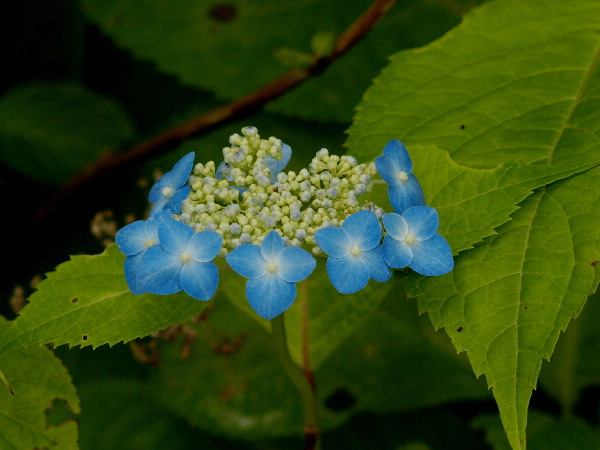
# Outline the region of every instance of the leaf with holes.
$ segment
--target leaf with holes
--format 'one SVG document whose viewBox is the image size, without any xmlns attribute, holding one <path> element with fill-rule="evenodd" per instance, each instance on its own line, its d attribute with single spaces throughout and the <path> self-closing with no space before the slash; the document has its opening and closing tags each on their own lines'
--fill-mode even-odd
<svg viewBox="0 0 600 450">
<path fill-rule="evenodd" d="M 207 304 L 180 293 L 168 296 L 162 296 L 151 294 L 135 295 L 130 292 L 126 283 L 123 270 L 125 257 L 115 245 L 111 245 L 103 254 L 90 256 L 73 256 L 71 260 L 60 265 L 37 286 L 38 290 L 29 298 L 29 303 L 11 324 L 7 331 L 0 336 L 0 354 L 14 348 L 51 343 L 56 346 L 64 344 L 96 347 L 103 344 L 113 345 L 121 341 L 126 342 L 181 322 L 202 312 Z"/>
<path fill-rule="evenodd" d="M 0 445 L 4 448 L 12 449 L 31 448 L 46 448 L 77 449 L 77 424 L 72 420 L 52 426 L 47 423 L 46 410 L 52 408 L 54 400 L 63 400 L 74 413 L 80 413 L 79 401 L 70 377 L 66 369 L 50 350 L 43 348 L 19 349 L 0 355 L 0 365 L 13 386 L 15 393 L 14 397 L 5 389 L 0 389 Z M 0 316 L 0 333 L 5 333 L 10 323 Z"/>
<path fill-rule="evenodd" d="M 366 93 L 360 105 L 347 143 L 353 155 L 372 158 L 389 139 L 400 138 L 410 147 L 415 144 L 430 144 L 445 148 L 456 163 L 477 168 L 493 168 L 518 159 L 536 168 L 597 161 L 600 150 L 600 32 L 600 4 L 594 0 L 576 0 L 567 4 L 546 0 L 489 2 L 465 17 L 464 23 L 424 49 L 398 53 Z M 446 276 L 427 279 L 416 276 L 410 278 L 410 294 L 418 297 L 420 310 L 428 313 L 435 327 L 444 327 L 459 350 L 466 350 L 476 374 L 485 374 L 497 400 L 506 433 L 513 448 L 524 448 L 528 403 L 537 379 L 542 359 L 551 355 L 558 337 L 598 285 L 599 272 L 592 262 L 600 260 L 600 175 L 598 167 L 537 189 L 536 193 L 524 200 L 512 218 L 474 248 L 462 252 L 456 259 L 456 269 Z M 424 186 L 433 184 L 426 167 L 418 177 Z M 497 202 L 497 209 L 508 208 L 503 202 Z M 479 185 L 469 186 L 475 196 Z"/>
</svg>

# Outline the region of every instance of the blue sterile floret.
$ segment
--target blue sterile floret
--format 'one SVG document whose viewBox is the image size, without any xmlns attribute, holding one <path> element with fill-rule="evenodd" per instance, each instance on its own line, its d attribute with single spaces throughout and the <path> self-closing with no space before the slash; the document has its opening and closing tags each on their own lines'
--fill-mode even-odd
<svg viewBox="0 0 600 450">
<path fill-rule="evenodd" d="M 218 270 L 213 260 L 221 249 L 222 237 L 214 231 L 202 231 L 195 233 L 192 228 L 174 219 L 169 215 L 161 215 L 158 228 L 158 245 L 148 248 L 142 258 L 137 270 L 137 284 L 147 292 L 163 295 L 172 294 L 183 290 L 189 295 L 199 300 L 209 300 L 215 293 L 219 281 Z"/>
<path fill-rule="evenodd" d="M 345 294 L 357 292 L 366 286 L 370 278 L 383 282 L 389 280 L 391 273 L 390 269 L 385 263 L 380 243 L 382 231 L 378 218 L 374 213 L 368 210 L 362 210 L 351 215 L 345 220 L 341 227 L 326 227 L 318 230 L 315 235 L 315 239 L 322 250 L 329 255 L 326 266 L 329 277 L 334 287 L 341 293 Z"/>
<path fill-rule="evenodd" d="M 142 259 L 147 250 L 158 243 L 158 229 L 161 213 L 150 218 L 146 221 L 139 220 L 129 224 L 122 228 L 118 231 L 115 238 L 117 245 L 123 254 L 127 255 L 124 268 L 126 280 L 131 291 L 135 294 L 140 294 L 146 292 L 138 282 L 137 277 L 137 272 Z"/>
<path fill-rule="evenodd" d="M 189 177 L 192 171 L 195 153 L 191 152 L 186 155 L 177 162 L 171 171 L 164 174 L 154 185 L 151 189 L 149 195 L 149 201 L 154 204 L 151 210 L 151 216 L 163 210 L 169 210 L 174 214 L 178 214 L 182 212 L 182 203 L 188 196 L 190 192 L 190 187 L 187 183 Z"/>
<path fill-rule="evenodd" d="M 451 249 L 446 240 L 438 233 L 439 219 L 437 211 L 431 207 L 416 206 L 406 209 L 402 214 L 388 213 L 383 216 L 384 227 L 388 233 L 383 242 L 383 255 L 386 262 L 391 268 L 400 268 L 409 267 L 422 275 L 433 276 L 443 275 L 451 271 L 454 265 Z"/>
<path fill-rule="evenodd" d="M 412 171 L 412 162 L 407 150 L 403 143 L 396 139 L 391 141 L 384 147 L 383 154 L 375 159 L 375 163 L 377 170 L 381 176 L 388 184 L 388 194 L 390 202 L 395 211 L 400 214 L 406 209 L 413 206 L 425 206 L 425 200 L 423 192 L 419 183 Z"/>
<path fill-rule="evenodd" d="M 226 260 L 234 271 L 249 279 L 246 285 L 246 296 L 251 306 L 258 315 L 266 319 L 271 319 L 279 315 L 291 306 L 296 296 L 296 283 L 305 279 L 311 274 L 316 266 L 316 261 L 306 250 L 290 246 L 286 247 L 280 235 L 274 230 L 268 233 L 260 246 L 252 244 L 243 245 L 235 249 L 226 256 Z"/>
</svg>

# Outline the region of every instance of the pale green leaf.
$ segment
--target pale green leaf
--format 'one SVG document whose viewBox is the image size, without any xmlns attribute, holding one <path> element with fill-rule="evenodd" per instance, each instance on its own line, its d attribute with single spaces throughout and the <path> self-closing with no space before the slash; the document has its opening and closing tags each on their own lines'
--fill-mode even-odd
<svg viewBox="0 0 600 450">
<path fill-rule="evenodd" d="M 154 61 L 161 70 L 177 76 L 183 83 L 216 92 L 220 98 L 231 99 L 246 94 L 283 74 L 286 70 L 275 55 L 277 48 L 285 47 L 306 53 L 311 53 L 311 42 L 314 36 L 330 33 L 337 37 L 373 3 L 368 0 L 345 2 L 337 0 L 231 0 L 225 3 L 217 0 L 198 2 L 191 0 L 152 0 L 140 1 L 118 0 L 85 0 L 85 12 L 119 45 L 141 58 Z M 320 77 L 314 78 L 269 107 L 299 117 L 348 121 L 361 94 L 391 53 L 399 49 L 426 43 L 457 23 L 460 14 L 475 2 L 456 1 L 450 6 L 424 0 L 411 0 L 396 5 L 370 35 Z"/>
<path fill-rule="evenodd" d="M 80 413 L 79 401 L 68 372 L 51 351 L 45 348 L 29 348 L 16 350 L 0 355 L 0 366 L 13 386 L 15 392 L 14 396 L 4 389 L 0 390 L 0 448 L 8 450 L 17 450 L 34 448 L 65 449 L 73 450 L 77 448 L 77 424 L 73 421 L 67 421 L 56 426 L 48 426 L 45 411 L 50 408 L 56 399 L 65 401 L 74 413 Z M 5 333 L 10 323 L 0 316 L 0 333 Z"/>
<path fill-rule="evenodd" d="M 4 149 L 0 154 L 0 161 L 40 182 L 49 183 L 63 183 L 96 159 L 102 152 L 115 151 L 121 145 L 132 139 L 133 135 L 132 126 L 124 111 L 114 102 L 73 83 L 36 83 L 19 86 L 4 94 L 0 99 L 0 146 Z"/>
<path fill-rule="evenodd" d="M 135 295 L 129 291 L 124 275 L 123 265 L 125 257 L 113 244 L 103 254 L 90 256 L 73 256 L 71 260 L 60 265 L 37 286 L 37 290 L 29 299 L 29 303 L 12 323 L 8 330 L 0 336 L 0 353 L 14 348 L 51 343 L 56 346 L 64 344 L 96 347 L 103 344 L 113 345 L 121 341 L 126 342 L 181 322 L 202 312 L 207 304 L 192 298 L 183 293 L 165 296 L 151 294 Z"/>
<path fill-rule="evenodd" d="M 565 3 L 543 0 L 522 1 L 510 0 L 489 3 L 468 15 L 463 24 L 423 50 L 397 53 L 362 100 L 348 142 L 352 155 L 373 158 L 389 139 L 400 138 L 408 144 L 434 144 L 448 150 L 453 160 L 468 166 L 490 168 L 518 159 L 538 165 L 551 165 L 596 162 L 600 149 L 599 133 L 600 51 L 600 4 L 592 0 L 581 0 Z M 484 373 L 493 389 L 512 447 L 524 449 L 527 409 L 531 391 L 535 386 L 542 358 L 550 357 L 559 334 L 578 313 L 599 280 L 591 262 L 598 260 L 599 248 L 598 216 L 600 192 L 597 168 L 548 186 L 523 202 L 510 221 L 480 245 L 459 255 L 453 274 L 421 281 L 410 292 L 419 296 L 420 310 L 428 312 L 435 327 L 445 327 L 458 350 L 466 350 L 477 375 Z M 430 183 L 425 167 L 419 177 L 424 186 Z M 496 209 L 508 208 L 498 202 Z"/>
</svg>

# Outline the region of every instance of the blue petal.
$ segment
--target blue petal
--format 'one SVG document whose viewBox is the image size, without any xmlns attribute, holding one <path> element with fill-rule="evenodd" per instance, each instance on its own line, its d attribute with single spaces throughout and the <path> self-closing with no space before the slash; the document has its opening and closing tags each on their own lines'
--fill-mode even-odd
<svg viewBox="0 0 600 450">
<path fill-rule="evenodd" d="M 398 171 L 392 162 L 385 156 L 380 156 L 375 159 L 375 165 L 378 172 L 384 180 L 384 181 L 390 185 L 394 185 L 398 182 L 397 177 Z"/>
<path fill-rule="evenodd" d="M 168 210 L 173 214 L 180 214 L 182 211 L 182 205 L 183 201 L 187 198 L 191 190 L 191 186 L 187 184 L 177 190 L 167 201 L 163 208 L 164 209 Z M 153 208 L 152 214 L 156 213 Z"/>
<path fill-rule="evenodd" d="M 170 186 L 171 176 L 171 172 L 167 172 L 154 184 L 150 190 L 149 195 L 149 201 L 154 204 L 164 197 L 162 193 L 164 187 Z"/>
<path fill-rule="evenodd" d="M 115 237 L 116 242 L 121 252 L 126 255 L 135 255 L 146 249 L 146 242 L 148 239 L 146 233 L 146 222 L 141 220 L 129 224 L 118 231 Z"/>
<path fill-rule="evenodd" d="M 342 258 L 329 257 L 326 266 L 330 280 L 337 291 L 343 294 L 353 293 L 361 290 L 366 286 L 370 277 L 370 269 L 368 264 L 360 258 L 350 256 Z"/>
<path fill-rule="evenodd" d="M 382 220 L 386 231 L 390 235 L 397 240 L 403 240 L 407 236 L 408 230 L 408 225 L 405 219 L 401 215 L 394 213 L 388 213 L 383 215 Z"/>
<path fill-rule="evenodd" d="M 214 231 L 208 231 L 206 230 L 193 234 L 189 241 L 187 250 L 195 261 L 200 262 L 206 262 L 210 261 L 216 257 L 220 250 L 222 245 L 222 236 Z"/>
<path fill-rule="evenodd" d="M 408 180 L 404 182 L 398 182 L 397 184 L 388 186 L 388 194 L 391 205 L 397 213 L 401 214 L 408 208 L 415 206 L 425 206 L 425 199 L 419 182 L 413 174 L 408 174 Z"/>
<path fill-rule="evenodd" d="M 138 281 L 138 273 L 141 262 L 146 250 L 145 248 L 143 251 L 137 254 L 132 256 L 128 256 L 125 261 L 124 268 L 125 277 L 129 288 L 132 293 L 138 295 L 148 292 Z"/>
<path fill-rule="evenodd" d="M 370 271 L 370 278 L 380 282 L 385 282 L 389 280 L 392 273 L 389 266 L 386 263 L 383 256 L 382 247 L 378 246 L 373 249 L 366 251 L 361 254 L 362 259 L 367 263 Z"/>
<path fill-rule="evenodd" d="M 283 279 L 289 282 L 298 282 L 306 278 L 312 273 L 316 266 L 316 259 L 305 250 L 295 247 L 285 247 L 278 255 L 276 263 L 278 270 L 277 274 Z"/>
<path fill-rule="evenodd" d="M 260 317 L 267 319 L 271 319 L 282 313 L 292 305 L 296 296 L 296 284 L 285 281 L 276 275 L 267 274 L 267 275 L 254 279 L 249 280 L 246 285 L 246 295 L 251 306 Z"/>
<path fill-rule="evenodd" d="M 178 292 L 182 289 L 180 282 L 180 273 L 183 264 L 179 256 L 171 254 L 163 249 L 159 244 L 148 249 L 136 269 L 137 275 L 136 281 L 138 285 L 144 288 L 146 292 L 162 295 L 172 294 Z"/>
<path fill-rule="evenodd" d="M 171 172 L 170 186 L 174 189 L 178 189 L 184 185 L 187 181 L 192 171 L 195 154 L 194 152 L 190 152 L 179 160 L 175 165 Z"/>
<path fill-rule="evenodd" d="M 352 242 L 347 231 L 340 227 L 331 226 L 317 230 L 315 234 L 315 239 L 320 248 L 328 255 L 338 258 L 342 258 L 349 254 L 352 246 Z"/>
<path fill-rule="evenodd" d="M 286 166 L 291 158 L 292 152 L 291 148 L 288 144 L 283 144 L 282 149 L 282 159 L 278 160 L 268 155 L 264 158 L 265 162 L 265 166 L 270 169 L 270 183 L 275 183 L 277 180 L 277 176 Z"/>
<path fill-rule="evenodd" d="M 382 247 L 384 260 L 390 267 L 398 269 L 403 268 L 409 265 L 413 259 L 413 254 L 410 246 L 403 240 L 396 240 L 390 234 L 384 238 Z"/>
<path fill-rule="evenodd" d="M 226 259 L 227 262 L 234 271 L 247 278 L 253 279 L 265 275 L 266 271 L 266 262 L 262 256 L 260 246 L 250 244 L 240 246 L 227 254 Z"/>
<path fill-rule="evenodd" d="M 409 233 L 413 235 L 417 240 L 426 240 L 431 238 L 437 232 L 439 225 L 439 217 L 437 212 L 434 208 L 425 206 L 418 206 L 406 209 L 402 215 L 408 224 L 409 229 Z"/>
<path fill-rule="evenodd" d="M 402 142 L 396 139 L 387 143 L 384 148 L 383 153 L 392 163 L 394 167 L 397 171 L 402 171 L 408 174 L 412 172 L 412 162 L 408 152 L 406 148 Z"/>
<path fill-rule="evenodd" d="M 159 240 L 158 235 L 158 229 L 161 221 L 168 217 L 173 217 L 169 211 L 165 212 L 159 213 L 149 218 L 146 222 L 145 227 L 145 231 L 147 239 L 154 242 L 158 243 Z"/>
<path fill-rule="evenodd" d="M 197 262 L 192 260 L 184 264 L 181 271 L 180 280 L 181 286 L 186 293 L 192 297 L 197 299 L 206 301 L 213 297 L 216 291 L 218 285 L 219 277 L 217 266 L 212 262 Z"/>
<path fill-rule="evenodd" d="M 224 178 L 231 181 L 234 178 L 228 173 L 230 172 L 230 168 L 225 161 L 222 161 L 219 165 L 216 170 L 215 177 L 217 179 L 222 179 Z"/>
<path fill-rule="evenodd" d="M 158 233 L 160 245 L 167 251 L 178 256 L 187 251 L 189 241 L 194 233 L 193 229 L 187 225 L 172 218 L 168 218 L 163 220 L 159 227 Z"/>
<path fill-rule="evenodd" d="M 436 276 L 445 274 L 451 271 L 454 267 L 454 263 L 450 246 L 440 234 L 436 234 L 430 239 L 422 241 L 417 241 L 412 245 L 413 259 L 409 267 L 420 274 L 428 276 Z"/>
<path fill-rule="evenodd" d="M 366 210 L 362 210 L 347 217 L 341 227 L 348 232 L 353 245 L 357 246 L 362 250 L 369 250 L 375 247 L 380 243 L 381 237 L 381 226 L 377 217 L 372 211 Z"/>
<path fill-rule="evenodd" d="M 272 230 L 267 235 L 264 239 L 261 245 L 261 253 L 264 259 L 269 262 L 275 262 L 279 253 L 284 247 L 284 243 L 282 238 L 276 231 Z"/>
</svg>

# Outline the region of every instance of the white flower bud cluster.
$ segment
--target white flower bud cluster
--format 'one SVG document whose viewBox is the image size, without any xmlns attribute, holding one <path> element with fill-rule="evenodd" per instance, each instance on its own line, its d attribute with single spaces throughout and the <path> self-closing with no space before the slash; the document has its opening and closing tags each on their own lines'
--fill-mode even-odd
<svg viewBox="0 0 600 450">
<path fill-rule="evenodd" d="M 380 218 L 384 211 L 370 203 L 361 204 L 357 197 L 368 191 L 376 171 L 374 163 L 359 165 L 353 156 L 330 155 L 327 149 L 321 149 L 313 159 L 308 169 L 277 174 L 277 181 L 272 184 L 269 180 L 271 173 L 265 162 L 265 156 L 270 156 L 278 160 L 282 159 L 282 144 L 280 140 L 272 137 L 267 140 L 261 140 L 255 127 L 244 127 L 241 135 L 235 134 L 230 137 L 231 146 L 223 149 L 224 161 L 221 180 L 216 178 L 217 170 L 213 162 L 196 165 L 190 178 L 191 191 L 184 203 L 179 220 L 192 226 L 196 231 L 213 230 L 223 236 L 222 256 L 242 244 L 260 244 L 269 231 L 274 229 L 278 231 L 286 244 L 306 248 L 317 254 L 321 252 L 313 237 L 318 229 L 328 226 L 341 226 L 346 217 L 364 208 L 372 209 Z"/>
</svg>

